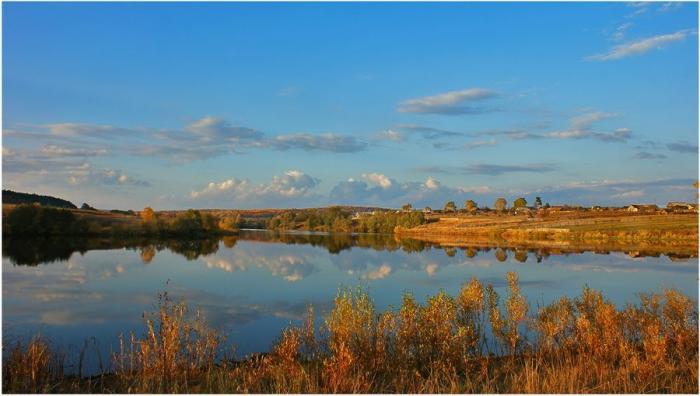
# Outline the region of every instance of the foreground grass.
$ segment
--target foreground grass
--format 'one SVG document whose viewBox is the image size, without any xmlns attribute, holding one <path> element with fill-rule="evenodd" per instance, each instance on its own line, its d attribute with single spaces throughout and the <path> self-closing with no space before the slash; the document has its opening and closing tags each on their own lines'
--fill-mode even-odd
<svg viewBox="0 0 700 396">
<path fill-rule="evenodd" d="M 4 345 L 3 393 L 69 392 L 74 393 L 167 393 L 506 393 L 698 393 L 698 314 L 694 302 L 674 289 L 658 294 L 640 294 L 640 303 L 619 309 L 599 293 L 586 287 L 576 299 L 563 298 L 534 312 L 520 292 L 517 274 L 508 273 L 509 292 L 503 302 L 493 288 L 472 278 L 454 298 L 441 292 L 421 304 L 410 295 L 405 295 L 400 310 L 378 313 L 365 291 L 345 289 L 339 293 L 319 335 L 315 331 L 313 310 L 309 308 L 307 320 L 301 327 L 290 327 L 281 334 L 270 353 L 252 356 L 239 362 L 227 358 L 223 337 L 207 327 L 199 314 L 189 315 L 184 304 L 175 302 L 164 294 L 158 311 L 146 316 L 146 333 L 141 337 L 131 336 L 120 340 L 120 350 L 113 355 L 111 372 L 90 378 L 64 375 L 64 356 L 51 351 L 47 341 L 37 337 L 27 344 Z"/>
</svg>

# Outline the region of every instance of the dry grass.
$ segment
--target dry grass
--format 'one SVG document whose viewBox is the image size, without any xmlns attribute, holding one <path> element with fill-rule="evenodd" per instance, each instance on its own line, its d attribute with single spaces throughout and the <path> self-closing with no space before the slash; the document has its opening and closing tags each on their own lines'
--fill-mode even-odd
<svg viewBox="0 0 700 396">
<path fill-rule="evenodd" d="M 206 327 L 200 315 L 188 315 L 185 305 L 161 295 L 159 312 L 146 316 L 146 333 L 139 339 L 132 334 L 115 355 L 113 373 L 91 378 L 66 377 L 61 369 L 61 357 L 52 353 L 46 342 L 38 337 L 27 344 L 6 347 L 3 368 L 3 392 L 238 393 L 659 393 L 698 393 L 698 315 L 695 302 L 673 289 L 657 294 L 640 294 L 640 303 L 619 309 L 599 292 L 585 288 L 577 298 L 562 298 L 529 314 L 531 308 L 519 290 L 517 273 L 508 273 L 508 294 L 502 302 L 493 287 L 471 278 L 454 298 L 441 291 L 423 304 L 407 293 L 399 310 L 378 313 L 366 292 L 360 289 L 342 289 L 336 298 L 334 306 L 317 335 L 311 306 L 304 325 L 285 329 L 268 354 L 251 356 L 241 361 L 227 360 L 221 337 Z"/>
</svg>

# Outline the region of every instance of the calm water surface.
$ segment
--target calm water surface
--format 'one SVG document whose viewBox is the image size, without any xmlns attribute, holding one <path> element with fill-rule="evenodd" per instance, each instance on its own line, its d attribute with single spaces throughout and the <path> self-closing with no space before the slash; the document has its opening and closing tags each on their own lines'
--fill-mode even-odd
<svg viewBox="0 0 700 396">
<path fill-rule="evenodd" d="M 196 241 L 170 240 L 77 240 L 3 241 L 3 267 L 2 316 L 5 341 L 38 333 L 48 336 L 55 344 L 66 347 L 82 345 L 86 340 L 108 360 L 110 350 L 116 350 L 118 335 L 134 330 L 139 334 L 143 331 L 142 312 L 154 310 L 158 293 L 166 290 L 177 299 L 184 298 L 189 306 L 201 308 L 209 324 L 227 333 L 240 355 L 267 350 L 283 328 L 303 319 L 307 304 L 312 304 L 318 313 L 327 312 L 340 286 L 366 286 L 379 310 L 400 306 L 402 292 L 412 292 L 420 301 L 442 289 L 455 296 L 461 284 L 474 276 L 495 286 L 500 293 L 505 293 L 505 273 L 514 270 L 520 275 L 522 289 L 533 308 L 539 303 L 547 303 L 564 295 L 576 296 L 584 285 L 601 290 L 618 305 L 637 301 L 636 294 L 641 291 L 659 291 L 665 287 L 676 287 L 697 301 L 698 260 L 661 257 L 633 257 L 624 253 L 597 254 L 590 252 L 567 254 L 546 251 L 431 247 L 415 241 L 397 241 L 391 236 L 371 236 L 280 234 L 261 231 L 243 231 L 238 238 Z"/>
</svg>

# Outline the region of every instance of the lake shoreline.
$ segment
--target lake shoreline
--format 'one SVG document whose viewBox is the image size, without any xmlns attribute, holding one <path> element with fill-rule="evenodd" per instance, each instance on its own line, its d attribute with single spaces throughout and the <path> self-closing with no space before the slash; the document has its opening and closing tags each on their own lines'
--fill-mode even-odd
<svg viewBox="0 0 700 396">
<path fill-rule="evenodd" d="M 516 216 L 512 215 L 494 216 L 473 215 L 457 216 L 435 216 L 426 224 L 411 228 L 397 228 L 394 233 L 401 238 L 410 238 L 443 246 L 470 246 L 481 247 L 494 246 L 516 248 L 539 248 L 602 251 L 643 251 L 653 253 L 671 253 L 696 257 L 698 248 L 698 215 L 694 213 L 639 215 L 619 213 L 581 216 Z"/>
</svg>

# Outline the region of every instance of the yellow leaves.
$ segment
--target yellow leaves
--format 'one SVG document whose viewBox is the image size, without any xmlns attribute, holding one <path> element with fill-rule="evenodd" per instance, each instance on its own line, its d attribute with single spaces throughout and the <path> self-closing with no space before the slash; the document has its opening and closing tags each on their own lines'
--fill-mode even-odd
<svg viewBox="0 0 700 396">
<path fill-rule="evenodd" d="M 150 223 L 150 222 L 154 222 L 156 219 L 156 215 L 154 211 L 151 207 L 145 207 L 139 214 L 143 222 Z"/>
</svg>

